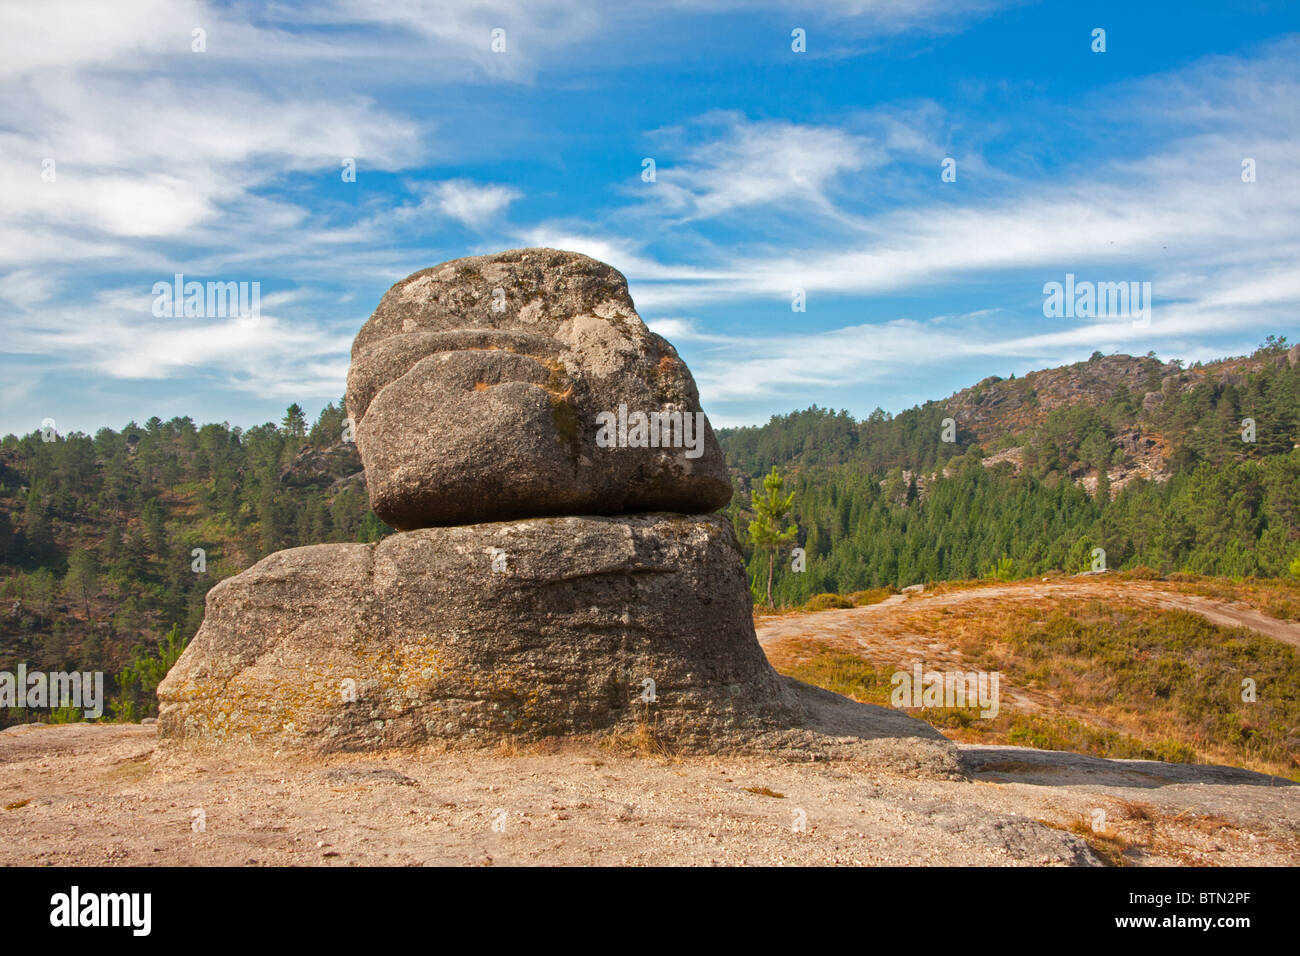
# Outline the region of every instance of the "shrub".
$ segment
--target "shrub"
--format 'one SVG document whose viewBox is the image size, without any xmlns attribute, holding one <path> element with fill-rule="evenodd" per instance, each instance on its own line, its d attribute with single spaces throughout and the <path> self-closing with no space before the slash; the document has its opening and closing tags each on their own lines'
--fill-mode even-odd
<svg viewBox="0 0 1300 956">
<path fill-rule="evenodd" d="M 1139 565 L 1123 571 L 1119 575 L 1120 578 L 1126 580 L 1161 580 L 1163 576 L 1156 570 L 1144 565 Z"/>
<path fill-rule="evenodd" d="M 891 590 L 883 587 L 856 591 L 849 595 L 848 600 L 855 606 L 866 606 L 879 603 L 891 595 Z"/>
<path fill-rule="evenodd" d="M 84 711 L 79 707 L 68 705 L 67 706 L 56 708 L 51 711 L 49 719 L 49 723 L 58 724 L 82 722 L 84 717 Z"/>
<path fill-rule="evenodd" d="M 178 626 L 174 625 L 169 633 L 158 644 L 152 654 L 146 648 L 136 648 L 131 663 L 116 675 L 120 694 L 111 704 L 115 719 L 121 722 L 137 722 L 144 716 L 156 716 L 157 701 L 155 689 L 182 653 L 188 641 L 180 635 Z"/>
<path fill-rule="evenodd" d="M 804 610 L 811 611 L 820 611 L 830 609 L 841 609 L 850 608 L 854 606 L 850 600 L 840 595 L 829 593 L 822 593 L 811 598 L 804 606 Z"/>
<path fill-rule="evenodd" d="M 1013 561 L 1008 555 L 1004 554 L 995 565 L 986 570 L 985 577 L 992 578 L 1004 582 L 1015 580 L 1016 576 L 1015 566 Z"/>
</svg>

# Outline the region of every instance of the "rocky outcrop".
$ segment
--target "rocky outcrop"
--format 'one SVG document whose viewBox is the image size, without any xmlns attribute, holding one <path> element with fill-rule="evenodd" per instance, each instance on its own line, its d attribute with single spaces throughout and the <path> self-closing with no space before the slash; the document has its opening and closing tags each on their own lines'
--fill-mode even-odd
<svg viewBox="0 0 1300 956">
<path fill-rule="evenodd" d="M 707 514 L 730 501 L 731 487 L 716 439 L 701 409 L 695 382 L 671 345 L 646 327 L 633 308 L 624 277 L 611 267 L 575 253 L 533 248 L 458 260 L 416 273 L 391 288 L 355 340 L 346 396 L 375 514 L 398 530 L 526 517 L 571 514 L 618 514 L 659 510 Z M 603 412 L 624 420 L 603 437 L 597 423 Z M 628 420 L 646 415 L 644 434 Z"/>
<path fill-rule="evenodd" d="M 801 716 L 799 705 L 770 668 L 754 636 L 747 584 L 730 524 L 718 516 L 649 515 L 629 517 L 570 517 L 425 529 L 391 536 L 374 545 L 320 545 L 279 552 L 210 591 L 205 622 L 184 656 L 159 688 L 163 732 L 168 736 L 248 739 L 278 738 L 336 749 L 417 744 L 431 738 L 471 739 L 506 734 L 521 738 L 635 729 L 648 721 L 661 736 L 695 748 L 735 742 L 737 735 L 792 724 Z"/>
<path fill-rule="evenodd" d="M 418 273 L 391 289 L 357 338 L 347 398 L 373 509 L 401 531 L 375 544 L 320 545 L 279 552 L 211 589 L 199 633 L 158 688 L 160 732 L 169 739 L 330 751 L 622 734 L 683 750 L 833 753 L 864 747 L 900 772 L 937 776 L 958 774 L 953 748 L 932 728 L 897 711 L 863 705 L 781 677 L 771 668 L 755 637 L 749 586 L 732 526 L 722 516 L 702 514 L 729 501 L 732 488 L 688 371 L 667 342 L 649 332 L 633 310 L 622 275 L 593 259 L 552 250 L 525 250 L 454 262 Z M 632 440 L 636 412 L 666 412 L 699 421 L 695 445 L 644 446 Z M 325 458 L 308 454 L 287 471 L 285 481 L 323 481 L 331 470 Z M 599 440 L 600 412 L 617 417 Z"/>
<path fill-rule="evenodd" d="M 290 487 L 332 488 L 336 483 L 358 473 L 360 464 L 354 443 L 342 442 L 320 449 L 308 446 L 303 448 L 281 472 L 279 480 L 281 484 Z"/>
</svg>

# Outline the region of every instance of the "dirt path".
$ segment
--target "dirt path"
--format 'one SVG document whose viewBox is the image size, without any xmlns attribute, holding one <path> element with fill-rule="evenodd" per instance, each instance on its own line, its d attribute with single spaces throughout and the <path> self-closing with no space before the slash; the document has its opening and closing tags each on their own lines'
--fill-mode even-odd
<svg viewBox="0 0 1300 956">
<path fill-rule="evenodd" d="M 1279 620 L 1245 605 L 1165 589 L 1147 582 L 1125 582 L 1103 578 L 1025 582 L 932 594 L 895 595 L 877 604 L 863 607 L 757 619 L 756 625 L 760 642 L 765 645 L 788 638 L 814 639 L 831 637 L 842 638 L 852 632 L 866 632 L 882 623 L 913 612 L 985 601 L 1037 601 L 1047 598 L 1102 598 L 1195 613 L 1218 625 L 1247 628 L 1300 649 L 1300 622 Z"/>
</svg>

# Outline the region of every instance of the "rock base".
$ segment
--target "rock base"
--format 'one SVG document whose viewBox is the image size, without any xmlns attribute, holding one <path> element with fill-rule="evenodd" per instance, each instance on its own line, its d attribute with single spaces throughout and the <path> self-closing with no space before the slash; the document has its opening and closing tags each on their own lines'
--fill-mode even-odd
<svg viewBox="0 0 1300 956">
<path fill-rule="evenodd" d="M 435 743 L 470 746 L 561 737 L 625 735 L 686 752 L 747 751 L 848 754 L 866 740 L 872 750 L 907 737 L 918 761 L 943 776 L 955 767 L 948 742 L 929 726 L 897 711 L 863 705 L 775 674 L 755 638 L 748 587 L 732 527 L 722 517 L 657 514 L 619 517 L 567 517 L 428 529 L 396 534 L 375 545 L 321 545 L 281 551 L 211 589 L 204 625 L 159 687 L 161 735 L 165 738 L 325 751 L 373 750 Z"/>
<path fill-rule="evenodd" d="M 331 750 L 409 746 L 434 738 L 473 741 L 653 729 L 657 735 L 684 746 L 707 746 L 714 737 L 790 724 L 802 710 L 794 694 L 770 667 L 753 634 L 748 590 L 731 526 L 718 516 L 645 515 L 610 518 L 565 517 L 420 530 L 393 535 L 376 545 L 318 545 L 276 553 L 210 591 L 204 625 L 159 688 L 161 729 L 164 737 L 242 739 Z"/>
</svg>

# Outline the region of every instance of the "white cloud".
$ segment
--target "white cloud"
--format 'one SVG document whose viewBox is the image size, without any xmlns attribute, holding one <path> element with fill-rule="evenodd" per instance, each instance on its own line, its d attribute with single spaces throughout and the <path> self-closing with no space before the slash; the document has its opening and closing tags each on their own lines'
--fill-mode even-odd
<svg viewBox="0 0 1300 956">
<path fill-rule="evenodd" d="M 735 346 L 741 342 L 734 336 L 711 333 L 701 328 L 696 319 L 681 317 L 652 318 L 646 325 L 653 331 L 675 344 L 681 342 L 699 343 L 711 345 Z"/>
<path fill-rule="evenodd" d="M 13 268 L 68 267 L 94 260 L 115 260 L 129 267 L 152 266 L 161 258 L 148 240 L 175 238 L 191 249 L 226 249 L 240 256 L 283 235 L 305 250 L 330 237 L 330 228 L 300 229 L 309 211 L 290 202 L 293 192 L 264 194 L 269 186 L 316 177 L 338 179 L 342 157 L 355 158 L 362 173 L 415 161 L 419 139 L 416 126 L 352 95 L 339 100 L 272 100 L 260 93 L 221 86 L 203 90 L 204 109 L 193 108 L 194 93 L 164 80 L 134 90 L 128 82 L 104 81 L 84 90 L 64 80 L 41 87 L 38 109 L 9 119 L 17 131 L 0 134 L 0 204 L 7 212 L 0 230 L 0 264 Z M 43 159 L 54 160 L 54 181 L 42 180 Z"/>
<path fill-rule="evenodd" d="M 787 0 L 673 0 L 673 7 L 712 12 L 778 11 L 787 15 L 795 14 L 813 18 L 819 22 L 834 18 L 843 27 L 853 32 L 887 36 L 909 31 L 943 33 L 956 31 L 974 19 L 1013 4 L 1012 0 L 821 0 L 791 3 Z"/>
<path fill-rule="evenodd" d="M 103 3 L 96 0 L 44 0 L 40 3 L 5 4 L 4 29 L 0 31 L 0 74 L 23 74 L 46 69 L 67 70 L 131 59 L 142 60 L 166 53 L 169 49 L 189 54 L 191 28 L 214 23 L 203 4 L 178 0 L 136 0 L 124 3 Z"/>
<path fill-rule="evenodd" d="M 645 254 L 638 242 L 619 236 L 599 236 L 548 225 L 529 229 L 517 234 L 521 246 L 547 247 L 577 252 L 613 265 L 629 278 L 650 281 L 686 280 L 692 282 L 704 282 L 734 278 L 733 271 L 720 267 L 705 265 L 662 263 Z"/>
<path fill-rule="evenodd" d="M 833 127 L 797 124 L 786 121 L 750 122 L 737 113 L 715 113 L 703 118 L 690 132 L 698 133 L 700 127 L 717 132 L 706 142 L 683 146 L 677 144 L 688 132 L 680 129 L 661 131 L 657 138 L 665 145 L 657 162 L 656 181 L 637 188 L 641 194 L 688 219 L 707 219 L 747 207 L 794 202 L 810 203 L 824 211 L 833 208 L 826 191 L 842 174 L 884 164 L 885 151 L 871 140 Z M 679 162 L 672 157 L 681 149 L 683 157 Z"/>
<path fill-rule="evenodd" d="M 58 284 L 51 276 L 31 270 L 19 270 L 0 277 L 0 298 L 25 310 L 48 300 L 53 296 Z"/>
<path fill-rule="evenodd" d="M 481 229 L 500 217 L 501 213 L 513 202 L 522 197 L 522 193 L 509 186 L 494 184 L 481 185 L 464 179 L 455 179 L 434 184 L 429 191 L 430 202 L 443 214 L 474 229 Z"/>
<path fill-rule="evenodd" d="M 128 288 L 99 293 L 93 307 L 94 321 L 71 321 L 59 311 L 38 315 L 25 325 L 11 329 L 7 349 L 12 353 L 44 356 L 61 369 L 91 371 L 113 379 L 156 381 L 196 375 L 229 388 L 260 396 L 334 396 L 340 391 L 346 374 L 351 333 L 340 334 L 299 315 L 291 319 L 267 311 L 288 305 L 294 298 L 293 292 L 265 296 L 259 321 L 251 324 L 224 318 L 157 319 L 151 314 L 152 297 Z"/>
</svg>

